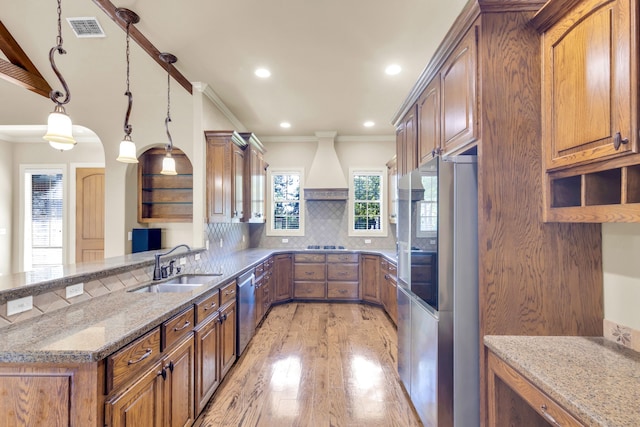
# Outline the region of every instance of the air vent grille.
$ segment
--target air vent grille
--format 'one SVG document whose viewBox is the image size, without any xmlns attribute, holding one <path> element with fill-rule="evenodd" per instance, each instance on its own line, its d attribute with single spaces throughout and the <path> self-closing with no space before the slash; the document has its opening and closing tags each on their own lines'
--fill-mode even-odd
<svg viewBox="0 0 640 427">
<path fill-rule="evenodd" d="M 66 18 L 75 34 L 79 38 L 88 38 L 105 37 L 105 33 L 99 23 L 95 17 L 78 17 L 74 18 Z"/>
</svg>

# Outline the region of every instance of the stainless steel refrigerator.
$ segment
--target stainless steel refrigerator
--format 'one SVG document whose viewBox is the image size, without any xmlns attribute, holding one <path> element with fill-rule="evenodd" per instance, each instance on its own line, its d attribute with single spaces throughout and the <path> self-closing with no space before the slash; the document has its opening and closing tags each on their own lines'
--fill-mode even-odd
<svg viewBox="0 0 640 427">
<path fill-rule="evenodd" d="M 398 369 L 400 377 L 424 425 L 443 427 L 478 427 L 479 423 L 479 346 L 478 283 L 477 166 L 476 157 L 462 155 L 448 158 L 437 157 L 419 168 L 400 178 L 398 185 Z"/>
</svg>

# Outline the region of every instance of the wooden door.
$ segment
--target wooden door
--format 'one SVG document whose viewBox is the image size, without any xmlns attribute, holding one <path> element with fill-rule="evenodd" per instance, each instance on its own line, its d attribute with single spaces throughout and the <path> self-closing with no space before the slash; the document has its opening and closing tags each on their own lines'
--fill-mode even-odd
<svg viewBox="0 0 640 427">
<path fill-rule="evenodd" d="M 110 427 L 162 427 L 164 424 L 164 417 L 163 406 L 164 402 L 163 387 L 164 379 L 160 374 L 162 370 L 162 363 L 157 363 L 146 371 L 134 385 L 105 403 L 105 424 Z"/>
<path fill-rule="evenodd" d="M 196 354 L 195 375 L 195 392 L 196 414 L 199 414 L 204 408 L 220 383 L 220 372 L 218 362 L 220 355 L 220 320 L 219 313 L 214 315 L 204 324 L 195 331 L 195 350 Z"/>
<path fill-rule="evenodd" d="M 380 287 L 378 282 L 379 270 L 379 257 L 371 255 L 361 255 L 362 268 L 361 289 L 362 294 L 361 298 L 366 301 L 378 303 L 381 303 L 380 294 Z"/>
<path fill-rule="evenodd" d="M 220 135 L 214 132 L 206 132 L 207 139 L 206 154 L 206 196 L 207 216 L 209 222 L 226 222 L 230 221 L 232 212 L 231 199 L 231 155 L 230 136 Z"/>
<path fill-rule="evenodd" d="M 104 259 L 104 216 L 105 212 L 104 177 L 104 168 L 76 168 L 76 262 L 86 262 Z"/>
<path fill-rule="evenodd" d="M 395 279 L 391 275 L 387 274 L 385 275 L 386 279 L 385 281 L 386 289 L 386 303 L 385 308 L 390 317 L 395 324 L 397 324 L 398 311 L 397 302 L 397 284 Z"/>
<path fill-rule="evenodd" d="M 254 289 L 255 297 L 255 327 L 259 324 L 263 317 L 264 313 L 264 293 L 262 288 L 264 285 L 264 280 L 265 274 L 255 279 L 255 285 Z"/>
<path fill-rule="evenodd" d="M 429 84 L 418 100 L 417 104 L 418 112 L 418 137 L 419 165 L 430 159 L 435 155 L 439 153 L 441 141 L 440 140 L 440 124 L 441 120 L 440 107 L 440 78 L 434 78 Z"/>
<path fill-rule="evenodd" d="M 413 106 L 406 114 L 397 128 L 396 137 L 396 148 L 398 163 L 398 169 L 400 176 L 407 174 L 417 167 L 417 137 L 416 114 L 417 107 Z"/>
<path fill-rule="evenodd" d="M 274 301 L 285 301 L 292 298 L 293 277 L 292 272 L 292 254 L 281 254 L 275 256 L 274 273 L 275 278 L 273 281 L 275 290 L 274 291 Z"/>
<path fill-rule="evenodd" d="M 242 222 L 245 220 L 244 211 L 245 210 L 244 203 L 244 178 L 245 154 L 242 148 L 232 143 L 232 186 L 231 190 L 232 198 L 232 218 L 237 221 Z"/>
<path fill-rule="evenodd" d="M 237 334 L 236 315 L 236 302 L 234 301 L 229 304 L 220 310 L 221 320 L 221 334 L 220 365 L 221 379 L 223 378 L 236 360 L 236 338 Z"/>
<path fill-rule="evenodd" d="M 190 335 L 186 340 L 167 355 L 164 360 L 164 367 L 167 372 L 167 377 L 165 387 L 165 406 L 168 410 L 167 418 L 165 420 L 167 426 L 174 427 L 181 427 L 190 426 L 195 419 L 194 410 L 194 343 L 193 336 Z"/>
<path fill-rule="evenodd" d="M 631 8 L 629 0 L 602 1 L 598 0 L 586 0 L 574 9 L 543 34 L 543 144 L 546 170 L 637 152 L 637 139 L 634 135 L 631 120 L 633 104 L 638 102 L 632 86 L 632 79 L 637 79 L 637 72 L 631 59 L 631 36 L 635 37 L 631 31 L 630 16 Z"/>
<path fill-rule="evenodd" d="M 454 153 L 477 139 L 477 94 L 476 90 L 477 70 L 477 50 L 476 27 L 472 26 L 468 32 L 443 66 L 440 74 L 441 84 L 441 125 L 442 139 L 441 147 L 444 153 Z"/>
</svg>

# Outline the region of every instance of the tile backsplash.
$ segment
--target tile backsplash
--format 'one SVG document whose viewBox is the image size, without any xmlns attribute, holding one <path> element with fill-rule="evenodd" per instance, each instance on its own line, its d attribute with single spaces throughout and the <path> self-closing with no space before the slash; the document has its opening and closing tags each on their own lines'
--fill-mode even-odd
<svg viewBox="0 0 640 427">
<path fill-rule="evenodd" d="M 617 323 L 607 319 L 603 319 L 603 336 L 607 339 L 634 350 L 640 352 L 640 331 Z"/>
</svg>

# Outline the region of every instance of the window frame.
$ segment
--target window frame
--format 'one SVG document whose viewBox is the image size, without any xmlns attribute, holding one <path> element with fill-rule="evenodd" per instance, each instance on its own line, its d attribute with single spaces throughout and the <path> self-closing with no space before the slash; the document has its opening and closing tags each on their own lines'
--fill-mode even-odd
<svg viewBox="0 0 640 427">
<path fill-rule="evenodd" d="M 438 178 L 431 175 L 431 185 L 435 187 L 435 199 L 424 199 L 419 201 L 419 205 L 416 211 L 417 218 L 416 219 L 416 237 L 421 238 L 436 238 L 438 234 L 438 212 L 437 214 L 439 197 L 438 190 Z M 435 230 L 421 230 L 421 222 L 422 218 L 435 218 Z M 423 205 L 430 205 L 435 206 L 435 216 L 426 216 L 421 215 Z M 425 184 L 423 181 L 423 188 Z"/>
<path fill-rule="evenodd" d="M 267 209 L 268 214 L 266 219 L 267 221 L 266 236 L 305 236 L 305 202 L 303 194 L 304 184 L 304 168 L 269 168 L 267 173 L 268 177 L 268 182 Z M 274 190 L 273 179 L 274 175 L 285 175 L 287 174 L 291 175 L 296 173 L 299 177 L 300 186 L 299 201 L 300 205 L 299 228 L 296 230 L 278 229 L 274 228 L 274 221 L 275 217 L 274 212 L 274 206 L 275 202 L 274 197 Z"/>
<path fill-rule="evenodd" d="M 349 168 L 349 193 L 348 236 L 353 237 L 387 237 L 388 233 L 388 229 L 387 206 L 388 200 L 386 196 L 387 192 L 387 168 L 379 167 L 381 168 Z M 380 229 L 372 230 L 368 229 L 364 230 L 357 230 L 354 226 L 355 214 L 354 210 L 356 201 L 355 196 L 354 175 L 363 174 L 378 175 L 380 178 L 380 193 L 379 197 L 380 209 Z"/>
</svg>

